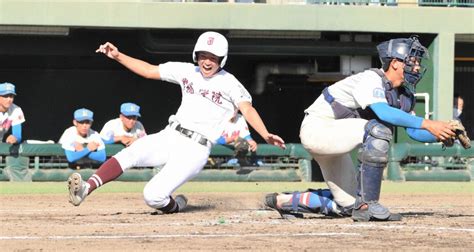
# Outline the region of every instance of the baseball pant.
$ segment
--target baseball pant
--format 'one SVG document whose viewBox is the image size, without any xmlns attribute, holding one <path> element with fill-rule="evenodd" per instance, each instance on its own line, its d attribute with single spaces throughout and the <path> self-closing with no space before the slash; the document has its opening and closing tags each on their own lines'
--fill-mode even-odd
<svg viewBox="0 0 474 252">
<path fill-rule="evenodd" d="M 318 163 L 321 169 L 324 179 L 332 193 L 334 197 L 334 201 L 341 206 L 345 207 L 352 206 L 355 202 L 356 188 L 357 190 L 356 170 L 351 158 L 350 152 L 362 144 L 364 133 L 364 128 L 368 120 L 351 118 L 352 119 L 334 119 L 307 115 L 303 121 L 300 131 L 300 138 L 303 145 Z"/>
<path fill-rule="evenodd" d="M 144 199 L 147 205 L 153 208 L 161 208 L 166 206 L 170 201 L 170 195 L 180 186 L 197 175 L 203 168 L 207 162 L 211 148 L 210 142 L 205 146 L 183 135 L 177 131 L 168 126 L 158 133 L 153 134 L 140 138 L 131 145 L 115 155 L 115 157 L 124 171 L 131 167 L 158 167 L 162 166 L 161 170 L 147 183 L 144 189 Z"/>
</svg>

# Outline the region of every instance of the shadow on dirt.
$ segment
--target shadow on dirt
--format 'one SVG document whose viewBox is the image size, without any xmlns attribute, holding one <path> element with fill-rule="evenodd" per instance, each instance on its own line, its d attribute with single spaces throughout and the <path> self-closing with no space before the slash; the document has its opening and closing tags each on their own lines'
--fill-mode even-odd
<svg viewBox="0 0 474 252">
<path fill-rule="evenodd" d="M 459 218 L 470 217 L 474 217 L 474 215 L 472 214 L 449 214 L 430 212 L 409 212 L 405 213 L 399 213 L 404 217 L 418 217 L 433 216 L 437 216 L 445 218 Z"/>
</svg>

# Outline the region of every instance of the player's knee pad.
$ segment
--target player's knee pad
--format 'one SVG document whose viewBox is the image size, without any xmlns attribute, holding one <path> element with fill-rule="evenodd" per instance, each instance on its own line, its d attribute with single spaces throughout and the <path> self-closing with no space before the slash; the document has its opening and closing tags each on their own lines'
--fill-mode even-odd
<svg viewBox="0 0 474 252">
<path fill-rule="evenodd" d="M 370 120 L 365 127 L 365 134 L 363 143 L 361 147 L 358 152 L 358 158 L 360 162 L 364 164 L 368 164 L 374 167 L 379 167 L 383 168 L 387 164 L 388 160 L 388 154 L 390 146 L 390 142 L 392 138 L 392 130 L 383 124 L 376 120 Z"/>
</svg>

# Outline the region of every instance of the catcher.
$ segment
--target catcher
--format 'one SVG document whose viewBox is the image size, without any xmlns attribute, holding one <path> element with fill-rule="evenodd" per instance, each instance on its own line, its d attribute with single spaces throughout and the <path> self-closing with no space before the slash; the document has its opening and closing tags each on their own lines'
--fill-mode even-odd
<svg viewBox="0 0 474 252">
<path fill-rule="evenodd" d="M 371 69 L 348 77 L 326 88 L 313 104 L 305 110 L 305 116 L 300 131 L 300 138 L 303 145 L 318 163 L 329 190 L 309 190 L 305 192 L 283 193 L 275 193 L 267 195 L 265 201 L 266 205 L 278 211 L 283 215 L 310 212 L 328 215 L 351 216 L 354 221 L 401 221 L 402 215 L 391 212 L 379 202 L 384 168 L 388 161 L 388 153 L 395 126 L 404 127 L 411 138 L 421 142 L 431 142 L 442 141 L 448 143 L 454 138 L 466 136 L 451 123 L 426 119 L 414 115 L 415 95 L 416 86 L 426 70 L 421 61 L 428 58 L 428 50 L 421 44 L 416 36 L 408 38 L 398 38 L 383 42 L 376 47 L 382 64 L 382 69 Z M 357 147 L 360 166 L 355 170 L 350 154 Z"/>
</svg>

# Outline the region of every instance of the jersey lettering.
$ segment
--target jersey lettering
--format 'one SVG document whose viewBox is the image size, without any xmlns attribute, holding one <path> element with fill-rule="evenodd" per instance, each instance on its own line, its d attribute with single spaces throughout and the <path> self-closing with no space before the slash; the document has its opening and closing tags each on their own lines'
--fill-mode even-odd
<svg viewBox="0 0 474 252">
<path fill-rule="evenodd" d="M 219 92 L 212 91 L 212 101 L 217 104 L 222 104 L 221 98 L 222 96 L 223 95 Z"/>
<path fill-rule="evenodd" d="M 186 79 L 188 78 L 183 78 L 182 81 L 185 92 L 192 94 L 194 94 L 193 83 L 191 82 L 190 84 L 189 81 Z"/>
<path fill-rule="evenodd" d="M 199 91 L 202 96 L 205 97 L 209 94 L 209 90 L 204 89 L 200 89 Z"/>
</svg>

